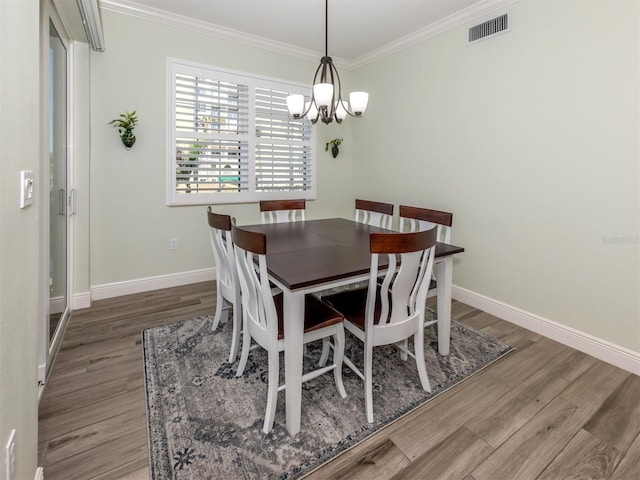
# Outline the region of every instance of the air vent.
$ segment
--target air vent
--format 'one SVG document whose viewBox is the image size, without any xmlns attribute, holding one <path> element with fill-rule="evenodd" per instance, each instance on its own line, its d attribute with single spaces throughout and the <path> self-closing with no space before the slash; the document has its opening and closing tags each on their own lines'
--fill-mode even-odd
<svg viewBox="0 0 640 480">
<path fill-rule="evenodd" d="M 498 34 L 507 32 L 510 28 L 510 23 L 509 14 L 506 13 L 495 18 L 489 20 L 477 25 L 470 27 L 468 33 L 468 44 L 492 37 Z"/>
</svg>

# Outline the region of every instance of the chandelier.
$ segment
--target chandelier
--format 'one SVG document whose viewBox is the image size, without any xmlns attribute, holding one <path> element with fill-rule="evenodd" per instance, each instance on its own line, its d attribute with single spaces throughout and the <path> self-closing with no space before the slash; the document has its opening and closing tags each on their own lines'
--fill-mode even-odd
<svg viewBox="0 0 640 480">
<path fill-rule="evenodd" d="M 351 112 L 349 108 L 349 102 L 342 100 L 340 77 L 331 57 L 328 56 L 328 0 L 325 0 L 325 55 L 321 60 L 314 76 L 311 100 L 305 103 L 304 95 L 292 94 L 287 97 L 287 106 L 290 113 L 295 119 L 307 116 L 314 125 L 320 118 L 322 123 L 329 124 L 335 119 L 339 125 L 346 118 L 347 114 L 358 118 L 365 112 L 368 101 L 368 92 L 351 92 L 349 98 L 351 106 Z"/>
</svg>

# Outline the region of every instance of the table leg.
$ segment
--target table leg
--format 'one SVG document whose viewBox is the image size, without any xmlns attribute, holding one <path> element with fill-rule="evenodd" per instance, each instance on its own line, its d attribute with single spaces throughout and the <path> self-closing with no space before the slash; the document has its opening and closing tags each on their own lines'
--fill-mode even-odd
<svg viewBox="0 0 640 480">
<path fill-rule="evenodd" d="M 290 435 L 296 435 L 300 430 L 302 385 L 303 356 L 304 310 L 305 297 L 303 292 L 293 293 L 283 289 L 284 325 L 284 342 L 285 348 L 284 353 L 286 413 L 286 426 Z"/>
<path fill-rule="evenodd" d="M 448 256 L 436 263 L 437 297 L 437 314 L 438 336 L 438 350 L 441 355 L 449 355 L 450 337 L 451 304 L 452 298 L 452 280 L 453 256 Z"/>
</svg>

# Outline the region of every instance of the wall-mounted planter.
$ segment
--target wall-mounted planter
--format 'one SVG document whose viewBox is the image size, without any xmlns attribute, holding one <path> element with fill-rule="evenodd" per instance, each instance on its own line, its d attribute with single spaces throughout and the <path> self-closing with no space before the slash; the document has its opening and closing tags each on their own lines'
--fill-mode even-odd
<svg viewBox="0 0 640 480">
<path fill-rule="evenodd" d="M 339 152 L 339 145 L 342 143 L 343 139 L 341 138 L 335 138 L 326 143 L 325 147 L 325 151 L 328 151 L 330 147 L 331 149 L 331 153 L 334 159 L 338 156 Z"/>
<path fill-rule="evenodd" d="M 117 129 L 123 144 L 127 150 L 133 146 L 136 140 L 135 134 L 133 134 L 133 130 L 138 121 L 135 110 L 129 114 L 126 110 L 124 114 L 120 114 L 120 118 L 112 120 L 109 124 L 113 125 Z"/>
<path fill-rule="evenodd" d="M 128 129 L 121 134 L 121 138 L 123 145 L 124 143 L 125 148 L 129 149 L 134 145 L 136 140 L 136 136 L 134 135 L 132 130 Z"/>
</svg>

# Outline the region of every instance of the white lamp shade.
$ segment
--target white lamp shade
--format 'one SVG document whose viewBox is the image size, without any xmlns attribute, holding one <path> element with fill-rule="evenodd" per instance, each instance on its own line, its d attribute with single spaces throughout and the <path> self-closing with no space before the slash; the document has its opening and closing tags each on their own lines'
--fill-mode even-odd
<svg viewBox="0 0 640 480">
<path fill-rule="evenodd" d="M 335 112 L 337 119 L 341 121 L 345 119 L 347 116 L 348 102 L 343 102 L 345 101 L 338 100 L 336 103 L 335 108 Z"/>
<path fill-rule="evenodd" d="M 331 104 L 333 98 L 334 88 L 332 84 L 326 83 L 318 83 L 313 86 L 313 90 L 315 101 L 317 107 L 329 107 Z"/>
<path fill-rule="evenodd" d="M 310 102 L 306 102 L 305 106 L 305 110 L 309 109 L 308 110 L 307 116 L 309 120 L 313 121 L 317 120 L 318 115 L 318 111 L 315 105 Z"/>
<path fill-rule="evenodd" d="M 298 118 L 303 114 L 305 105 L 304 96 L 299 94 L 294 94 L 287 96 L 286 103 L 287 101 L 287 107 L 289 112 L 293 117 Z"/>
<path fill-rule="evenodd" d="M 360 115 L 365 112 L 368 102 L 368 92 L 350 92 L 350 99 L 352 110 L 355 115 Z"/>
</svg>

